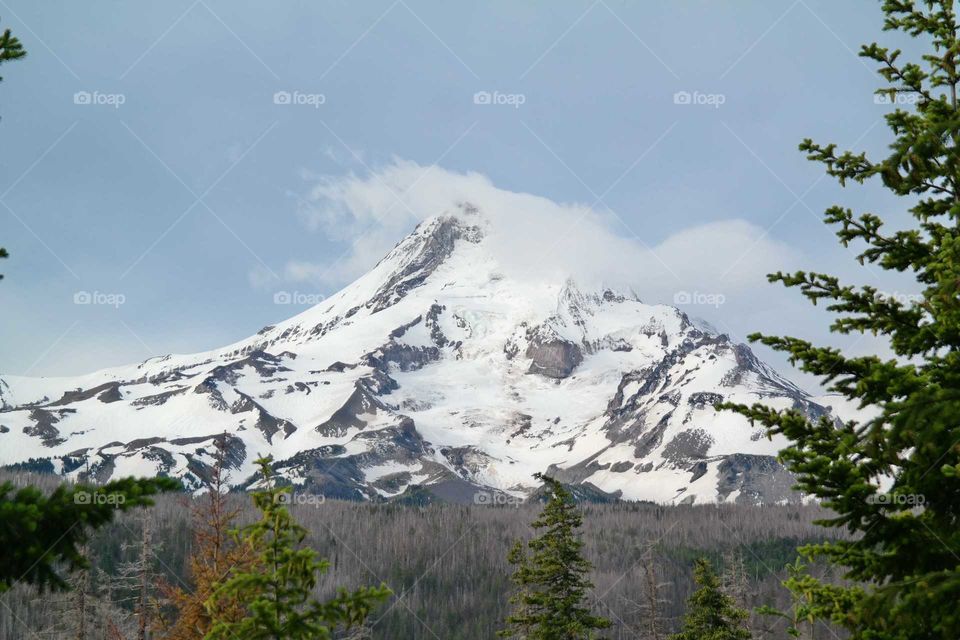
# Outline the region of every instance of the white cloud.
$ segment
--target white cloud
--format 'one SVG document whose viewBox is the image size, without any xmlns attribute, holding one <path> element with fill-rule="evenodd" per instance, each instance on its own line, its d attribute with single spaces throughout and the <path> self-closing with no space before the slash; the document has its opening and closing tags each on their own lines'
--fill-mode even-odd
<svg viewBox="0 0 960 640">
<path fill-rule="evenodd" d="M 629 287 L 649 301 L 670 302 L 678 290 L 721 293 L 728 297 L 754 296 L 761 287 L 768 305 L 770 290 L 765 273 L 790 267 L 796 258 L 793 250 L 742 219 L 725 220 L 682 230 L 654 246 L 616 232 L 624 228 L 610 212 L 593 210 L 582 204 L 558 203 L 543 197 L 499 189 L 480 173 L 460 173 L 398 159 L 368 175 L 323 176 L 300 201 L 298 213 L 309 230 L 321 230 L 344 243 L 343 254 L 323 263 L 298 260 L 288 262 L 283 273 L 284 280 L 337 288 L 366 272 L 421 220 L 444 213 L 455 212 L 460 203 L 473 203 L 490 222 L 489 246 L 508 273 L 549 279 L 571 277 L 584 284 Z M 251 281 L 263 282 L 263 278 L 251 276 Z"/>
</svg>

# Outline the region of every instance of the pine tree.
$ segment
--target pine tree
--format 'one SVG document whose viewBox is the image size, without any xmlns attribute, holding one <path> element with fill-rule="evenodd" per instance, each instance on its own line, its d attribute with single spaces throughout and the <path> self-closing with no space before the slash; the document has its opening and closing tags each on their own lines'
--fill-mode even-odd
<svg viewBox="0 0 960 640">
<path fill-rule="evenodd" d="M 694 569 L 694 577 L 697 588 L 688 601 L 688 609 L 684 617 L 682 628 L 680 632 L 671 636 L 671 640 L 749 640 L 751 634 L 743 624 L 749 614 L 745 610 L 738 608 L 731 597 L 722 592 L 720 581 L 707 560 L 701 559 L 696 561 Z"/>
<path fill-rule="evenodd" d="M 18 39 L 14 37 L 8 28 L 0 36 L 0 64 L 13 60 L 19 59 L 24 57 L 26 53 Z M 0 247 L 0 259 L 9 257 L 8 252 L 2 247 Z M 4 276 L 0 273 L 0 280 Z M 3 77 L 0 77 L 0 81 L 2 81 Z"/>
<path fill-rule="evenodd" d="M 547 503 L 539 517 L 531 525 L 536 531 L 545 530 L 525 544 L 519 540 L 509 553 L 508 560 L 517 567 L 512 579 L 518 590 L 510 599 L 514 611 L 506 618 L 507 628 L 497 633 L 501 637 L 534 640 L 577 640 L 596 637 L 594 631 L 610 627 L 608 619 L 592 615 L 584 601 L 592 585 L 587 575 L 592 566 L 581 554 L 583 543 L 576 532 L 582 523 L 582 517 L 570 492 L 554 479 L 538 474 L 534 476 L 545 483 L 548 491 Z"/>
<path fill-rule="evenodd" d="M 0 64 L 25 57 L 26 52 L 18 39 L 12 35 L 10 29 L 5 29 L 0 36 Z M 3 77 L 0 77 L 0 81 L 2 81 Z"/>
<path fill-rule="evenodd" d="M 823 300 L 836 315 L 830 329 L 838 334 L 867 333 L 884 338 L 896 357 L 846 357 L 838 349 L 817 347 L 805 340 L 756 334 L 750 337 L 786 354 L 805 371 L 821 377 L 831 390 L 862 406 L 875 407 L 876 417 L 837 425 L 825 418 L 813 421 L 795 410 L 778 411 L 766 406 L 726 405 L 792 441 L 780 456 L 798 477 L 798 488 L 820 500 L 837 514 L 819 524 L 848 529 L 850 537 L 800 549 L 806 559 L 822 558 L 844 569 L 845 577 L 860 584 L 830 585 L 807 574 L 794 575 L 786 582 L 800 602 L 801 619 L 830 621 L 848 629 L 853 640 L 960 638 L 960 407 L 960 108 L 957 89 L 960 78 L 960 42 L 953 0 L 886 0 L 884 30 L 898 30 L 921 40 L 927 51 L 918 62 L 901 62 L 901 52 L 872 44 L 862 47 L 860 55 L 878 63 L 885 84 L 876 93 L 879 102 L 897 105 L 885 118 L 893 136 L 888 157 L 878 160 L 804 139 L 799 148 L 843 186 L 875 179 L 903 201 L 916 222 L 904 229 L 887 232 L 879 216 L 833 205 L 824 214 L 843 246 L 860 243 L 859 263 L 911 275 L 923 293 L 915 297 L 884 294 L 872 287 L 844 285 L 837 277 L 819 273 L 772 274 L 769 280 L 796 288 L 814 304 Z"/>
<path fill-rule="evenodd" d="M 326 571 L 330 563 L 318 559 L 316 551 L 303 545 L 307 530 L 296 523 L 285 504 L 289 487 L 278 487 L 273 476 L 270 457 L 257 460 L 263 480 L 263 489 L 253 492 L 253 502 L 262 514 L 259 520 L 234 532 L 237 544 L 251 547 L 258 564 L 253 570 L 235 570 L 214 592 L 207 602 L 208 611 L 213 619 L 212 628 L 206 637 L 210 640 L 231 640 L 238 637 L 247 640 L 323 640 L 331 638 L 333 629 L 341 625 L 348 627 L 362 623 L 376 605 L 392 593 L 384 586 L 377 588 L 363 588 L 351 593 L 342 588 L 332 600 L 322 602 L 312 597 L 318 575 Z M 249 612 L 240 620 L 226 619 L 223 613 L 225 600 L 247 603 Z"/>
<path fill-rule="evenodd" d="M 182 484 L 171 478 L 140 479 L 126 478 L 97 487 L 86 485 L 60 486 L 47 497 L 38 488 L 27 486 L 12 494 L 14 485 L 8 481 L 0 485 L 0 594 L 7 590 L 15 581 L 35 584 L 41 591 L 48 587 L 59 590 L 68 588 L 68 584 L 58 571 L 58 567 L 65 567 L 68 572 L 89 567 L 89 562 L 79 548 L 88 540 L 90 532 L 111 522 L 117 513 L 136 507 L 153 505 L 150 497 L 160 492 L 180 489 Z"/>
<path fill-rule="evenodd" d="M 249 546 L 238 543 L 228 535 L 241 509 L 229 506 L 227 499 L 228 482 L 225 470 L 225 437 L 217 441 L 217 456 L 207 487 L 207 493 L 192 510 L 193 547 L 187 565 L 192 585 L 190 589 L 164 582 L 160 585 L 165 599 L 176 610 L 172 621 L 160 625 L 165 640 L 200 640 L 210 631 L 213 618 L 227 622 L 237 622 L 247 615 L 247 605 L 235 598 L 220 597 L 216 602 L 217 610 L 211 613 L 207 608 L 206 603 L 215 590 L 231 573 L 255 570 L 256 557 Z"/>
</svg>

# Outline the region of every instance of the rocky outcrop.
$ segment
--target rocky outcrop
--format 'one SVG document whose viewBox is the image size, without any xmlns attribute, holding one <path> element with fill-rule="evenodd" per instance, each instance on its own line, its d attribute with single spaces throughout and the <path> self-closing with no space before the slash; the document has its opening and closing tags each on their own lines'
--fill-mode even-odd
<svg viewBox="0 0 960 640">
<path fill-rule="evenodd" d="M 59 430 L 55 425 L 59 422 L 64 415 L 76 413 L 76 409 L 64 409 L 57 411 L 50 411 L 42 409 L 34 409 L 29 413 L 30 420 L 34 421 L 32 426 L 23 427 L 23 432 L 28 435 L 39 438 L 45 447 L 53 447 L 66 441 L 66 438 L 62 437 Z"/>
<path fill-rule="evenodd" d="M 717 491 L 719 499 L 725 500 L 734 492 L 738 493 L 733 501 L 739 504 L 769 504 L 791 502 L 799 502 L 803 496 L 793 488 L 797 479 L 772 456 L 733 454 L 725 457 L 719 465 Z"/>
<path fill-rule="evenodd" d="M 528 348 L 525 355 L 532 360 L 528 372 L 556 379 L 562 379 L 571 375 L 575 369 L 583 361 L 583 356 L 579 346 L 568 341 L 555 340 L 536 344 L 531 344 Z"/>
<path fill-rule="evenodd" d="M 528 330 L 526 337 L 527 347 L 524 355 L 531 360 L 528 373 L 537 374 L 556 379 L 562 379 L 571 375 L 575 369 L 583 360 L 583 352 L 580 346 L 562 337 L 553 329 L 549 326 L 542 325 Z"/>
<path fill-rule="evenodd" d="M 364 387 L 358 384 L 344 405 L 339 409 L 327 420 L 315 427 L 316 431 L 321 435 L 328 437 L 342 437 L 352 429 L 362 429 L 367 425 L 365 417 L 372 417 L 386 408 L 379 401 L 372 397 Z"/>
</svg>

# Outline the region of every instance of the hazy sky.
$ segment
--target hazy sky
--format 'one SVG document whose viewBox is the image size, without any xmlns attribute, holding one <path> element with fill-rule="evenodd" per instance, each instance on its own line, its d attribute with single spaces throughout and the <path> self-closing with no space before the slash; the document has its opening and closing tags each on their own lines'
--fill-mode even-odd
<svg viewBox="0 0 960 640">
<path fill-rule="evenodd" d="M 897 225 L 905 208 L 873 187 L 840 189 L 795 149 L 803 137 L 881 153 L 889 139 L 881 116 L 891 108 L 873 101 L 879 77 L 854 53 L 869 40 L 903 44 L 895 35 L 881 33 L 880 3 L 864 0 L 625 2 L 621 0 L 463 3 L 413 0 L 260 3 L 214 0 L 143 3 L 0 0 L 0 28 L 10 27 L 30 52 L 26 59 L 0 67 L 0 241 L 12 254 L 2 265 L 0 373 L 39 375 L 75 374 L 166 353 L 205 350 L 235 341 L 306 307 L 274 303 L 278 290 L 320 296 L 336 290 L 411 228 L 420 214 L 377 221 L 351 208 L 343 219 L 316 213 L 345 188 L 374 189 L 384 178 L 438 164 L 427 185 L 440 189 L 468 173 L 486 188 L 531 193 L 558 203 L 595 208 L 598 218 L 582 233 L 608 233 L 655 256 L 672 274 L 638 271 L 635 288 L 643 298 L 668 303 L 679 292 L 715 296 L 684 308 L 739 338 L 756 329 L 816 338 L 860 354 L 879 347 L 870 341 L 825 336 L 825 317 L 794 294 L 764 283 L 764 272 L 782 267 L 832 271 L 885 290 L 910 292 L 908 286 L 857 266 L 819 219 L 823 209 L 834 202 L 871 210 Z M 783 369 L 783 360 L 761 349 L 761 355 Z"/>
</svg>

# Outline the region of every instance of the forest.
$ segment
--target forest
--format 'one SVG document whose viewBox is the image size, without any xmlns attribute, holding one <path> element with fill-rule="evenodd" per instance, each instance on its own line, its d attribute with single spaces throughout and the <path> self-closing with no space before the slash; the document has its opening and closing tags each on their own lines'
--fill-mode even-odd
<svg viewBox="0 0 960 640">
<path fill-rule="evenodd" d="M 435 503 L 423 506 L 307 500 L 289 507 L 296 519 L 310 531 L 304 542 L 332 564 L 315 589 L 318 599 L 332 598 L 337 588 L 386 583 L 395 596 L 368 618 L 370 638 L 448 639 L 453 640 L 493 638 L 508 614 L 511 570 L 506 553 L 514 540 L 525 537 L 541 505 L 490 506 Z M 712 562 L 734 600 L 751 611 L 765 603 L 787 609 L 791 596 L 781 583 L 787 576 L 786 566 L 797 560 L 796 546 L 819 541 L 834 533 L 812 524 L 826 513 L 818 506 L 772 506 L 760 508 L 731 505 L 671 506 L 632 503 L 582 504 L 584 555 L 593 564 L 591 609 L 612 621 L 605 638 L 664 638 L 678 629 L 687 598 L 693 589 L 693 561 L 704 556 Z M 152 638 L 162 638 L 163 618 L 171 613 L 162 585 L 178 583 L 190 574 L 187 565 L 194 543 L 191 509 L 205 510 L 206 498 L 165 494 L 153 508 L 124 515 L 94 535 L 85 547 L 93 566 L 70 580 L 75 591 L 37 596 L 33 587 L 17 587 L 3 599 L 9 608 L 0 608 L 0 637 L 37 637 L 51 640 L 77 638 L 81 617 L 86 617 L 86 638 L 137 638 L 140 575 L 147 575 L 149 606 L 144 608 Z M 788 638 L 784 618 L 753 614 L 747 624 L 756 638 Z M 256 513 L 247 495 L 235 492 L 226 496 L 227 504 L 240 510 L 237 523 L 253 521 Z M 831 638 L 830 632 L 820 624 L 803 630 L 807 638 Z M 86 600 L 81 607 L 76 588 L 89 578 Z M 37 484 L 38 476 L 19 475 L 14 482 Z M 827 566 L 817 566 L 818 575 L 831 574 Z M 343 631 L 341 638 L 363 637 Z M 39 482 L 53 483 L 49 476 Z"/>
</svg>

